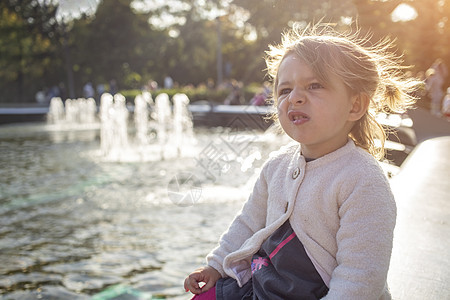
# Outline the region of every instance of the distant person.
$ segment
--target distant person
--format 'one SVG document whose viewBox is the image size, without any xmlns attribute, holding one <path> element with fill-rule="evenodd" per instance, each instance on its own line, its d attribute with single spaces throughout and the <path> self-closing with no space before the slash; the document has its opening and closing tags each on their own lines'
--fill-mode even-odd
<svg viewBox="0 0 450 300">
<path fill-rule="evenodd" d="M 442 113 L 445 118 L 450 121 L 450 87 L 448 87 L 447 90 L 446 97 L 445 95 L 442 107 Z"/>
<path fill-rule="evenodd" d="M 95 94 L 95 91 L 91 82 L 88 82 L 84 85 L 83 90 L 83 95 L 85 99 L 92 98 L 94 98 Z"/>
<path fill-rule="evenodd" d="M 46 102 L 46 95 L 44 91 L 42 90 L 40 90 L 36 93 L 35 98 L 36 102 L 40 104 L 45 104 Z"/>
<path fill-rule="evenodd" d="M 209 90 L 213 90 L 215 86 L 214 80 L 212 78 L 208 78 L 207 81 L 206 85 Z"/>
<path fill-rule="evenodd" d="M 99 98 L 100 98 L 103 93 L 105 93 L 105 88 L 104 84 L 97 84 L 96 89 L 97 94 Z"/>
<path fill-rule="evenodd" d="M 109 93 L 112 95 L 116 95 L 114 94 L 118 93 L 118 88 L 117 83 L 115 79 L 111 79 L 113 80 L 110 80 L 109 85 Z"/>
<path fill-rule="evenodd" d="M 225 106 L 226 105 L 242 105 L 245 101 L 242 94 L 242 83 L 237 81 L 238 80 L 231 80 L 229 84 L 230 92 L 224 101 Z"/>
<path fill-rule="evenodd" d="M 48 101 L 49 101 L 53 98 L 56 97 L 60 97 L 61 95 L 59 87 L 57 85 L 53 85 L 49 90 L 47 94 Z"/>
<path fill-rule="evenodd" d="M 261 106 L 265 105 L 265 102 L 267 98 L 261 91 L 260 93 L 256 93 L 252 99 L 251 98 L 250 104 L 256 106 Z"/>
<path fill-rule="evenodd" d="M 218 246 L 207 256 L 207 266 L 197 269 L 185 279 L 184 288 L 196 295 L 194 299 L 367 299 L 391 299 L 386 281 L 393 243 L 393 234 L 396 218 L 396 206 L 388 181 L 375 157 L 380 158 L 384 152 L 385 133 L 368 109 L 377 105 L 394 111 L 405 109 L 415 101 L 409 96 L 410 89 L 418 84 L 412 79 L 406 82 L 396 75 L 402 68 L 392 63 L 393 56 L 383 60 L 386 50 L 384 46 L 365 48 L 351 37 L 347 38 L 325 25 L 316 28 L 296 29 L 284 35 L 281 45 L 271 47 L 266 59 L 269 75 L 274 79 L 273 94 L 276 117 L 285 133 L 294 141 L 283 147 L 266 161 L 250 196 L 240 212 L 220 239 Z"/>
<path fill-rule="evenodd" d="M 60 82 L 58 85 L 58 86 L 60 93 L 61 98 L 64 100 L 67 98 L 67 93 L 65 85 L 63 82 Z"/>
<path fill-rule="evenodd" d="M 164 80 L 164 88 L 167 89 L 172 89 L 174 84 L 173 80 L 170 76 L 166 76 Z"/>
<path fill-rule="evenodd" d="M 445 94 L 444 90 L 444 86 L 445 80 L 448 75 L 448 69 L 444 63 L 441 59 L 437 59 L 433 64 L 427 71 L 425 80 L 427 93 L 431 101 L 431 113 L 436 116 L 440 116 L 441 114 L 442 102 Z"/>
<path fill-rule="evenodd" d="M 150 91 L 157 91 L 158 89 L 158 83 L 156 81 L 152 80 L 150 81 L 149 82 Z"/>
<path fill-rule="evenodd" d="M 270 95 L 270 91 L 269 84 L 268 82 L 264 82 L 262 89 L 262 91 L 256 93 L 252 99 L 251 98 L 250 104 L 253 105 L 258 106 L 262 106 L 267 104 L 267 102 L 266 102 Z"/>
</svg>

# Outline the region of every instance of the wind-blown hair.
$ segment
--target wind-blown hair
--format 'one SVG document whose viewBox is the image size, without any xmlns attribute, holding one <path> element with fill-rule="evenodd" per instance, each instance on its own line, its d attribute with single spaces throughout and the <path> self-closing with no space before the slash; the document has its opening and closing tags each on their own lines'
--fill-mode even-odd
<svg viewBox="0 0 450 300">
<path fill-rule="evenodd" d="M 319 81 L 326 82 L 331 73 L 341 79 L 352 95 L 366 94 L 370 100 L 369 109 L 354 125 L 349 135 L 357 145 L 363 148 L 377 158 L 382 158 L 384 154 L 384 145 L 386 138 L 386 134 L 383 128 L 377 121 L 375 117 L 378 112 L 403 112 L 414 104 L 416 99 L 412 96 L 413 92 L 419 88 L 422 82 L 403 76 L 403 70 L 407 67 L 402 67 L 400 58 L 390 51 L 394 44 L 387 38 L 374 45 L 368 47 L 362 46 L 368 43 L 368 38 L 358 39 L 358 33 L 339 33 L 331 26 L 324 24 L 309 26 L 302 30 L 296 23 L 293 28 L 283 34 L 281 45 L 270 45 L 266 55 L 267 72 L 273 81 L 273 101 L 276 109 L 277 104 L 278 71 L 281 63 L 288 54 L 295 54 L 310 66 Z"/>
</svg>

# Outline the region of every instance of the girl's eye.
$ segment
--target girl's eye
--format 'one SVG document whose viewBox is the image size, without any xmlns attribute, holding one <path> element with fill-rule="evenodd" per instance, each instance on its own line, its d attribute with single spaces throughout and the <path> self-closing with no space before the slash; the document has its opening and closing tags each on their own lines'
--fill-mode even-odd
<svg viewBox="0 0 450 300">
<path fill-rule="evenodd" d="M 317 82 L 314 83 L 311 83 L 308 88 L 309 89 L 313 90 L 314 89 L 320 89 L 324 87 L 319 83 Z"/>
<path fill-rule="evenodd" d="M 289 88 L 283 88 L 285 89 L 281 89 L 279 93 L 279 96 L 285 95 L 290 93 L 291 89 Z"/>
</svg>

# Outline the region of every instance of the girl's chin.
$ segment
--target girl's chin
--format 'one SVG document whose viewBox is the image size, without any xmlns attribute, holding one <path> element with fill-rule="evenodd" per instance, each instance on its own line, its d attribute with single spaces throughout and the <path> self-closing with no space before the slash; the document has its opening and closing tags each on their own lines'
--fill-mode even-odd
<svg viewBox="0 0 450 300">
<path fill-rule="evenodd" d="M 306 141 L 306 139 L 304 137 L 296 135 L 290 134 L 288 132 L 288 136 L 293 140 L 299 143 L 305 143 Z"/>
</svg>

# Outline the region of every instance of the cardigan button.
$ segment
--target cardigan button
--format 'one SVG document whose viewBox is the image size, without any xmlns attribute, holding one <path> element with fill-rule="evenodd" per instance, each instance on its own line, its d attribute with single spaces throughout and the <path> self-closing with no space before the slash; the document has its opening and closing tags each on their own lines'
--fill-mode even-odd
<svg viewBox="0 0 450 300">
<path fill-rule="evenodd" d="M 295 179 L 300 175 L 300 169 L 297 167 L 294 171 L 292 175 L 292 178 Z"/>
</svg>

